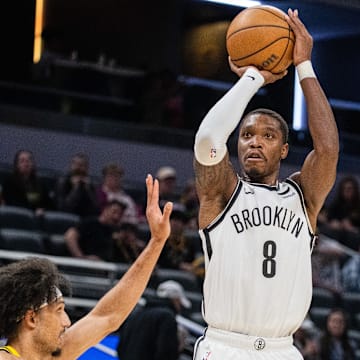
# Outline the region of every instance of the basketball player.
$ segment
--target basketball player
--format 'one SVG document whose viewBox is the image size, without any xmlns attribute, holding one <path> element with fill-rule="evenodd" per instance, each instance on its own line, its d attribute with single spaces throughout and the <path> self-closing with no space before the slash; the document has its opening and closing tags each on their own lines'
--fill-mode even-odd
<svg viewBox="0 0 360 360">
<path fill-rule="evenodd" d="M 7 346 L 0 348 L 0 359 L 48 360 L 52 359 L 75 360 L 90 347 L 96 344 L 107 335 L 119 328 L 136 304 L 144 290 L 162 249 L 170 233 L 170 226 L 169 219 L 172 209 L 172 203 L 167 202 L 162 213 L 158 205 L 159 193 L 159 185 L 157 180 L 153 181 L 149 174 L 146 180 L 147 190 L 147 206 L 146 213 L 151 233 L 151 238 L 148 244 L 128 271 L 117 284 L 108 293 L 104 295 L 90 313 L 71 326 L 69 318 L 65 310 L 64 298 L 61 292 L 63 282 L 63 278 L 52 263 L 46 259 L 30 258 L 0 268 L 0 337 L 7 337 Z"/>
<path fill-rule="evenodd" d="M 230 62 L 230 67 L 241 79 L 214 106 L 203 119 L 196 135 L 194 149 L 195 156 L 194 165 L 200 205 L 199 216 L 200 234 L 205 255 L 205 269 L 203 315 L 208 326 L 204 334 L 196 343 L 194 356 L 195 360 L 242 360 L 246 359 L 287 360 L 303 359 L 293 344 L 292 335 L 300 326 L 308 311 L 312 297 L 311 266 L 310 259 L 318 213 L 335 180 L 339 146 L 337 128 L 331 108 L 311 66 L 312 38 L 298 16 L 298 11 L 289 10 L 286 19 L 295 33 L 296 39 L 293 58 L 307 104 L 308 122 L 314 148 L 307 156 L 300 172 L 294 174 L 283 182 L 278 181 L 280 163 L 288 154 L 288 128 L 282 117 L 273 111 L 265 109 L 255 110 L 244 117 L 239 126 L 238 151 L 239 162 L 243 173 L 242 177 L 238 176 L 231 164 L 226 146 L 227 139 L 237 126 L 247 104 L 260 87 L 281 79 L 286 73 L 275 75 L 252 67 L 238 68 Z"/>
</svg>

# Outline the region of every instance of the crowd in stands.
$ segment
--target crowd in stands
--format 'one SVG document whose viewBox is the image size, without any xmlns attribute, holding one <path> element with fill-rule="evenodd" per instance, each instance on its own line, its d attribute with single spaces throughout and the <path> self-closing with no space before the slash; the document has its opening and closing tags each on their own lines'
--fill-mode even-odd
<svg viewBox="0 0 360 360">
<path fill-rule="evenodd" d="M 112 163 L 104 164 L 101 175 L 95 176 L 89 174 L 89 157 L 83 153 L 76 153 L 69 160 L 69 167 L 66 172 L 47 182 L 38 174 L 38 168 L 33 153 L 28 150 L 20 150 L 15 154 L 12 171 L 2 176 L 1 187 L 1 205 L 20 207 L 33 211 L 39 222 L 46 212 L 54 211 L 76 215 L 80 221 L 68 228 L 63 234 L 68 255 L 73 257 L 115 262 L 132 263 L 144 247 L 149 235 L 145 215 L 145 185 L 141 185 L 142 196 L 133 198 L 123 186 L 125 171 L 120 164 Z M 193 263 L 196 259 L 196 277 L 199 273 L 198 268 L 202 261 L 198 259 L 201 252 L 200 240 L 197 236 L 196 216 L 197 202 L 193 181 L 189 180 L 189 184 L 183 189 L 177 183 L 177 170 L 170 166 L 161 166 L 155 175 L 159 181 L 160 201 L 161 207 L 168 201 L 174 202 L 174 210 L 171 217 L 172 233 L 158 265 L 159 267 L 187 271 L 192 273 Z"/>
<path fill-rule="evenodd" d="M 145 187 L 139 190 L 136 197 L 132 195 L 124 180 L 126 171 L 120 164 L 113 163 L 105 164 L 99 176 L 92 176 L 89 172 L 89 157 L 85 154 L 77 153 L 69 161 L 69 169 L 64 173 L 46 182 L 40 174 L 33 153 L 29 150 L 19 150 L 14 156 L 13 166 L 11 171 L 1 175 L 1 207 L 12 206 L 31 210 L 40 221 L 47 212 L 69 213 L 78 217 L 79 221 L 65 229 L 62 234 L 67 253 L 71 257 L 131 264 L 144 248 L 149 235 L 144 214 L 145 196 Z M 360 347 L 360 256 L 360 185 L 356 176 L 340 176 L 334 191 L 334 196 L 324 206 L 319 218 L 317 231 L 319 235 L 312 256 L 314 290 L 324 290 L 329 298 L 321 304 L 314 299 L 309 315 L 295 335 L 295 341 L 306 360 L 356 359 L 355 354 Z M 155 174 L 160 186 L 160 205 L 170 200 L 175 204 L 171 218 L 171 234 L 159 259 L 157 269 L 170 269 L 179 270 L 194 275 L 198 282 L 198 292 L 201 293 L 201 287 L 204 274 L 204 264 L 197 224 L 198 204 L 194 181 L 190 178 L 184 185 L 177 182 L 177 170 L 165 163 Z M 311 310 L 318 306 L 324 310 L 320 316 Z M 348 294 L 352 296 L 351 306 L 349 305 Z"/>
</svg>

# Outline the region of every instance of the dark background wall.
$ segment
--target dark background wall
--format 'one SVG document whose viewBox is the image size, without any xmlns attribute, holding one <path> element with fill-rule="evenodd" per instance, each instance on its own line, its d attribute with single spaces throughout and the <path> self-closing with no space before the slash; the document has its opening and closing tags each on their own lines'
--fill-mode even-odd
<svg viewBox="0 0 360 360">
<path fill-rule="evenodd" d="M 232 82 L 237 79 L 228 69 L 225 47 L 225 34 L 228 23 L 242 8 L 207 3 L 194 0 L 162 0 L 154 1 L 140 0 L 136 1 L 128 0 L 45 0 L 44 29 L 43 38 L 46 51 L 54 52 L 68 59 L 75 50 L 79 61 L 97 62 L 101 54 L 106 55 L 106 61 L 113 61 L 116 66 L 140 69 L 148 72 L 169 69 L 175 73 L 211 80 Z M 313 59 L 319 77 L 329 98 L 343 100 L 356 103 L 352 108 L 337 107 L 335 110 L 341 127 L 344 131 L 360 134 L 359 117 L 360 92 L 358 88 L 360 77 L 358 66 L 360 62 L 360 16 L 359 8 L 343 7 L 325 4 L 314 1 L 289 1 L 265 1 L 285 10 L 289 6 L 298 8 L 315 39 Z M 2 53 L 0 65 L 0 80 L 13 80 L 19 82 L 32 82 L 32 66 L 35 0 L 13 0 L 1 4 L 2 20 L 0 26 L 0 40 L 2 44 Z M 270 106 L 279 111 L 288 119 L 292 118 L 293 86 L 293 68 L 288 77 L 282 81 L 266 88 L 261 97 L 255 98 L 251 106 L 256 106 L 258 102 L 265 106 Z M 205 101 L 204 109 L 211 105 L 217 97 L 205 95 L 199 101 Z M 197 97 L 195 92 L 193 99 Z"/>
</svg>

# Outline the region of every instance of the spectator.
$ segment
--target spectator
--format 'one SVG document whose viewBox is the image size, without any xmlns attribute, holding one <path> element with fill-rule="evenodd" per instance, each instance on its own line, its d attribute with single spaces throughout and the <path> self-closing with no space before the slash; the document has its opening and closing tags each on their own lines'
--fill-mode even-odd
<svg viewBox="0 0 360 360">
<path fill-rule="evenodd" d="M 182 205 L 174 203 L 173 206 L 173 211 L 170 218 L 171 228 L 170 236 L 159 258 L 158 265 L 163 268 L 183 270 L 192 272 L 193 268 L 192 262 L 195 260 L 195 249 L 192 243 L 190 243 L 184 232 L 186 227 L 187 218 Z"/>
<path fill-rule="evenodd" d="M 183 341 L 178 337 L 182 332 L 178 327 L 176 319 L 176 315 L 180 313 L 183 307 L 188 308 L 192 305 L 188 298 L 187 298 L 181 285 L 175 281 L 169 280 L 160 284 L 157 289 L 157 298 L 147 301 L 145 307 L 136 309 L 129 317 L 120 329 L 120 342 L 117 348 L 119 359 L 124 360 L 177 360 L 183 348 Z"/>
<path fill-rule="evenodd" d="M 360 293 L 360 254 L 356 254 L 347 259 L 341 270 L 343 291 L 347 292 L 356 292 Z"/>
<path fill-rule="evenodd" d="M 96 189 L 89 175 L 89 161 L 87 156 L 81 152 L 73 156 L 70 163 L 70 169 L 67 175 L 59 179 L 57 186 L 57 204 L 58 210 L 69 212 L 84 216 L 96 215 L 99 211 L 96 196 Z"/>
<path fill-rule="evenodd" d="M 195 183 L 194 179 L 190 179 L 186 184 L 184 189 L 181 194 L 180 201 L 185 207 L 185 211 L 187 215 L 188 219 L 187 224 L 187 228 L 189 229 L 198 231 L 198 220 L 199 204 L 199 200 L 197 195 Z"/>
<path fill-rule="evenodd" d="M 181 196 L 177 192 L 177 175 L 176 171 L 173 167 L 169 166 L 164 166 L 159 168 L 156 174 L 156 178 L 157 178 L 159 182 L 159 186 L 160 206 L 163 206 L 166 201 L 179 202 Z"/>
<path fill-rule="evenodd" d="M 126 206 L 115 199 L 107 204 L 98 217 L 87 217 L 82 220 L 79 225 L 68 229 L 65 234 L 65 240 L 70 253 L 74 257 L 91 259 L 96 260 L 112 261 L 113 257 L 113 235 L 118 229 L 125 207 Z"/>
<path fill-rule="evenodd" d="M 116 164 L 110 163 L 104 167 L 102 171 L 103 179 L 102 184 L 98 187 L 96 191 L 97 199 L 100 209 L 103 209 L 106 203 L 110 201 L 115 199 L 121 202 L 126 204 L 126 209 L 123 216 L 122 222 L 126 222 L 137 223 L 139 219 L 137 207 L 135 201 L 126 193 L 122 187 L 122 179 L 124 174 L 124 170 Z"/>
<path fill-rule="evenodd" d="M 299 329 L 294 333 L 294 344 L 298 349 L 305 360 L 319 360 L 319 351 L 317 339 L 319 330 L 312 321 L 307 317 L 303 322 Z"/>
<path fill-rule="evenodd" d="M 114 248 L 113 261 L 118 262 L 128 263 L 130 264 L 134 262 L 141 252 L 145 246 L 145 242 L 138 237 L 138 228 L 136 224 L 130 223 L 124 223 L 120 225 L 119 231 L 113 234 Z"/>
<path fill-rule="evenodd" d="M 327 225 L 323 231 L 326 234 L 335 238 L 345 245 L 355 250 L 359 249 L 360 243 L 360 195 L 359 184 L 356 178 L 352 176 L 347 176 L 341 179 L 338 185 L 334 200 L 329 205 L 326 210 Z"/>
<path fill-rule="evenodd" d="M 327 289 L 332 293 L 337 304 L 341 304 L 342 287 L 341 270 L 342 264 L 347 255 L 336 240 L 329 240 L 319 236 L 311 258 L 312 264 L 313 286 Z"/>
<path fill-rule="evenodd" d="M 160 126 L 167 126 L 181 128 L 185 127 L 184 108 L 184 91 L 183 84 L 178 80 L 176 75 L 171 71 L 165 69 L 160 71 L 148 73 L 145 78 L 143 89 L 143 92 L 140 96 L 140 100 L 138 108 L 140 117 L 144 123 Z"/>
<path fill-rule="evenodd" d="M 348 335 L 347 318 L 345 313 L 342 309 L 338 308 L 332 309 L 327 317 L 326 326 L 324 333 L 320 336 L 319 342 L 320 360 L 355 360 L 355 348 L 353 343 L 349 340 Z"/>
<path fill-rule="evenodd" d="M 13 172 L 4 181 L 2 189 L 2 193 L 4 204 L 28 208 L 35 211 L 38 216 L 46 209 L 53 209 L 54 205 L 49 195 L 49 191 L 41 181 L 37 175 L 37 171 L 34 157 L 31 151 L 25 150 L 19 150 L 14 156 Z"/>
</svg>

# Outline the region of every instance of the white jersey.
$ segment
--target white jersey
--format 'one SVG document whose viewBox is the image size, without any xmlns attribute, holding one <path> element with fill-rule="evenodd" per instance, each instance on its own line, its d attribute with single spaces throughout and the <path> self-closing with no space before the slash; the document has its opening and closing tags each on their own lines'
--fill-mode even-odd
<svg viewBox="0 0 360 360">
<path fill-rule="evenodd" d="M 239 179 L 236 189 L 223 212 L 206 228 L 200 231 L 205 258 L 206 273 L 204 283 L 203 316 L 208 325 L 214 328 L 249 335 L 268 337 L 285 337 L 293 334 L 301 324 L 309 309 L 312 295 L 311 253 L 314 239 L 314 235 L 308 220 L 300 187 L 293 181 L 289 179 L 275 186 L 249 183 Z"/>
</svg>

